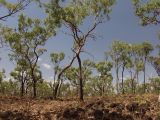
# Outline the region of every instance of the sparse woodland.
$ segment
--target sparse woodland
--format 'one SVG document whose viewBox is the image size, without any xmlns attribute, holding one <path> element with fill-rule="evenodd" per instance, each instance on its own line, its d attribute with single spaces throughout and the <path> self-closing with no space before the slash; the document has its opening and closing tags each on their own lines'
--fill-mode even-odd
<svg viewBox="0 0 160 120">
<path fill-rule="evenodd" d="M 160 110 L 158 107 L 158 96 L 160 92 L 160 44 L 156 46 L 152 45 L 148 40 L 141 43 L 131 43 L 118 40 L 111 43 L 109 50 L 103 51 L 106 59 L 96 62 L 91 59 L 82 60 L 81 55 L 86 52 L 86 44 L 89 44 L 93 40 L 97 40 L 97 35 L 95 32 L 98 26 L 113 19 L 109 17 L 116 2 L 115 0 L 49 0 L 45 2 L 40 0 L 19 0 L 14 3 L 9 2 L 6 0 L 0 0 L 0 9 L 4 9 L 8 12 L 4 14 L 0 14 L 0 21 L 4 22 L 11 16 L 18 14 L 18 24 L 16 28 L 14 28 L 0 24 L 1 47 L 5 47 L 9 49 L 8 59 L 15 64 L 14 70 L 10 72 L 11 79 L 8 81 L 5 80 L 5 68 L 0 71 L 0 119 L 10 119 L 8 120 L 27 119 L 53 120 L 57 119 L 64 120 L 83 120 L 87 119 L 92 120 L 141 120 L 160 120 Z M 72 55 L 67 65 L 61 65 L 67 55 L 64 54 L 65 51 L 57 52 L 53 51 L 48 57 L 52 63 L 53 81 L 49 82 L 43 78 L 43 74 L 40 70 L 38 63 L 39 58 L 46 53 L 47 49 L 44 47 L 48 40 L 49 39 L 56 36 L 58 31 L 57 29 L 61 29 L 63 26 L 71 37 L 72 43 L 72 47 L 71 49 Z M 142 26 L 153 25 L 160 26 L 160 0 L 146 0 L 147 2 L 140 0 L 132 0 L 135 13 L 134 14 L 139 17 Z M 25 9 L 33 2 L 37 4 L 38 7 L 45 10 L 46 18 L 43 20 L 36 18 L 32 18 L 20 13 Z M 157 76 L 147 76 L 147 72 L 148 66 L 153 68 L 156 72 Z M 89 16 L 90 22 L 90 27 L 84 30 L 82 29 L 84 25 L 85 21 Z M 16 107 L 21 101 L 23 103 L 16 108 Z M 127 79 L 125 76 L 126 72 L 128 76 Z M 157 54 L 152 55 L 153 51 Z M 11 104 L 12 108 L 8 106 Z"/>
</svg>

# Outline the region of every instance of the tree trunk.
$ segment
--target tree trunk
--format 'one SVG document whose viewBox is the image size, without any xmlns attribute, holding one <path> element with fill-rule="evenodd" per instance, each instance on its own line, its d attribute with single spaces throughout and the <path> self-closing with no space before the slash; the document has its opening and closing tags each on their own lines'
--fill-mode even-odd
<svg viewBox="0 0 160 120">
<path fill-rule="evenodd" d="M 123 65 L 122 70 L 122 94 L 126 93 L 124 91 L 124 82 L 123 78 L 124 74 L 125 65 Z"/>
<path fill-rule="evenodd" d="M 57 95 L 59 86 L 59 79 L 58 82 L 55 87 L 54 90 L 54 96 L 53 96 L 55 100 L 57 99 Z"/>
<path fill-rule="evenodd" d="M 36 86 L 37 82 L 34 78 L 33 83 L 33 97 L 36 98 L 37 96 L 37 91 Z"/>
<path fill-rule="evenodd" d="M 144 91 L 142 92 L 146 93 L 146 78 L 145 80 L 146 72 L 146 67 L 145 69 L 146 64 L 146 60 L 147 58 L 145 56 L 144 65 L 144 70 L 143 68 L 144 75 L 144 79 L 143 83 L 144 81 L 143 85 L 144 83 L 144 89 L 143 87 Z"/>
<path fill-rule="evenodd" d="M 58 84 L 55 85 L 54 94 L 54 99 L 58 98 L 57 97 L 57 93 L 59 86 L 59 82 L 61 78 L 61 76 L 66 70 L 70 68 L 77 56 L 74 56 L 71 61 L 69 65 L 68 65 L 64 68 L 62 70 L 58 75 L 57 78 Z"/>
<path fill-rule="evenodd" d="M 26 86 L 25 93 L 27 96 L 28 94 L 28 86 Z"/>
<path fill-rule="evenodd" d="M 55 94 L 55 89 L 57 85 L 55 81 L 56 81 L 56 72 L 54 72 L 54 79 L 52 87 L 52 96 L 55 100 L 56 99 Z"/>
<path fill-rule="evenodd" d="M 77 58 L 79 66 L 79 100 L 81 101 L 85 100 L 83 98 L 83 82 L 82 73 L 82 69 L 81 60 L 79 55 L 78 53 Z"/>
<path fill-rule="evenodd" d="M 116 72 L 116 78 L 117 76 L 116 81 L 116 85 L 117 95 L 119 92 L 119 80 L 118 71 L 118 67 L 117 65 Z"/>
<path fill-rule="evenodd" d="M 130 71 L 131 77 L 131 83 L 132 95 L 134 92 L 134 83 L 133 78 L 132 71 Z"/>
<path fill-rule="evenodd" d="M 24 95 L 24 83 L 22 79 L 21 84 L 21 97 L 25 96 Z"/>
<path fill-rule="evenodd" d="M 63 81 L 64 80 L 61 80 L 58 90 L 58 97 L 60 97 L 61 89 Z"/>
<path fill-rule="evenodd" d="M 103 84 L 102 91 L 102 96 L 104 96 L 105 89 Z"/>
<path fill-rule="evenodd" d="M 33 98 L 36 98 L 37 96 L 37 89 L 36 86 L 37 88 L 36 84 L 37 86 L 37 81 L 35 77 L 34 72 L 35 69 L 33 68 L 31 68 L 31 75 L 33 83 L 32 88 L 33 86 Z"/>
<path fill-rule="evenodd" d="M 136 84 L 135 84 L 136 72 L 133 76 L 133 73 L 131 73 L 131 77 L 132 87 L 132 94 L 136 94 L 135 93 Z"/>
<path fill-rule="evenodd" d="M 135 92 L 137 92 L 137 85 L 139 85 L 139 74 L 138 70 L 136 74 L 137 82 L 137 83 L 135 87 Z"/>
</svg>

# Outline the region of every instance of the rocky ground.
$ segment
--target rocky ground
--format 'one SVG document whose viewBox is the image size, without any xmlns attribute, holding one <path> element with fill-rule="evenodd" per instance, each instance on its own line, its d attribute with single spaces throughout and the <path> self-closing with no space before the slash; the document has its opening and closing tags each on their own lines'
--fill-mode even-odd
<svg viewBox="0 0 160 120">
<path fill-rule="evenodd" d="M 145 94 L 147 95 L 129 95 L 117 96 L 98 98 L 88 98 L 83 102 L 78 102 L 77 100 L 69 99 L 64 99 L 55 101 L 53 100 L 33 100 L 28 98 L 8 97 L 0 97 L 0 120 L 160 120 L 160 108 L 158 105 L 158 97 L 159 96 L 155 95 Z"/>
</svg>

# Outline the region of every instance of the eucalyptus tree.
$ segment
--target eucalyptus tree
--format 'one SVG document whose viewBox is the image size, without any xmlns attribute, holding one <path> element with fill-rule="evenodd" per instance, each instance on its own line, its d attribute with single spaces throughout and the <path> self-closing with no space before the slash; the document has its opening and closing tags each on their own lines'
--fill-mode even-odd
<svg viewBox="0 0 160 120">
<path fill-rule="evenodd" d="M 135 13 L 141 20 L 142 25 L 155 24 L 160 24 L 160 1 L 158 0 L 145 0 L 147 1 L 141 0 L 132 0 L 133 2 L 134 7 L 135 9 Z"/>
<path fill-rule="evenodd" d="M 92 69 L 93 69 L 95 65 L 94 62 L 93 62 L 89 60 L 84 60 L 82 63 L 82 67 L 83 77 L 82 75 L 83 79 L 83 83 L 82 83 L 84 87 L 84 89 L 88 89 L 86 88 L 88 87 L 86 83 L 90 82 L 92 73 Z M 70 67 L 67 71 L 66 69 L 65 76 L 70 82 L 72 87 L 75 88 L 76 88 L 76 91 L 78 95 L 79 89 L 78 90 L 79 83 L 79 73 L 78 75 L 79 71 L 79 68 L 75 67 Z"/>
<path fill-rule="evenodd" d="M 116 72 L 116 90 L 118 94 L 119 92 L 119 76 L 120 62 L 120 58 L 119 60 L 120 56 L 120 51 L 118 47 L 119 45 L 117 44 L 120 44 L 119 41 L 114 41 L 112 44 L 112 45 L 109 52 L 106 52 L 106 56 L 108 56 L 109 55 L 112 61 L 114 67 L 116 71 L 115 74 Z"/>
<path fill-rule="evenodd" d="M 88 87 L 89 89 L 88 83 L 92 80 L 93 72 L 95 68 L 95 62 L 92 61 L 88 59 L 87 59 L 83 61 L 82 64 L 82 69 L 83 77 L 82 75 L 83 79 L 84 93 L 87 95 L 89 95 L 91 91 L 89 91 Z"/>
<path fill-rule="evenodd" d="M 62 82 L 62 79 L 57 79 L 57 75 L 59 74 L 61 68 L 60 67 L 60 63 L 64 60 L 65 56 L 65 54 L 61 52 L 62 53 L 52 53 L 50 54 L 51 60 L 52 64 L 53 62 L 54 68 L 53 67 L 54 71 L 54 80 L 52 86 L 53 92 L 53 96 L 55 99 L 58 91 L 59 88 L 60 90 L 60 86 Z"/>
<path fill-rule="evenodd" d="M 147 1 L 139 0 L 133 0 L 133 3 L 135 8 L 135 12 L 136 14 L 140 19 L 143 26 L 152 24 L 159 25 L 160 23 L 160 1 L 158 0 L 145 0 Z M 153 55 L 150 59 L 150 61 L 157 72 L 159 76 L 160 66 L 159 64 L 157 64 L 159 60 L 159 57 L 153 57 Z M 145 74 L 144 76 L 144 83 L 145 81 Z M 145 83 L 144 86 L 145 88 Z"/>
<path fill-rule="evenodd" d="M 87 59 L 83 61 L 82 64 L 83 80 L 83 86 L 85 87 L 86 82 L 90 81 L 92 77 L 91 76 L 93 75 L 93 71 L 95 67 L 95 62 L 92 61 L 88 59 Z"/>
<path fill-rule="evenodd" d="M 158 75 L 159 77 L 160 75 L 160 57 L 158 56 L 159 57 L 155 57 L 151 56 L 149 59 L 149 61 L 152 65 L 156 71 Z"/>
<path fill-rule="evenodd" d="M 25 7 L 29 5 L 33 0 L 15 0 L 14 2 L 10 2 L 7 0 L 0 0 L 0 10 L 4 10 L 0 16 L 0 20 L 3 21 L 7 19 L 5 18 L 9 18 L 8 17 L 13 15 L 19 12 L 24 9 L 25 9 Z"/>
<path fill-rule="evenodd" d="M 27 75 L 29 76 L 29 80 L 26 81 L 26 83 L 25 94 L 28 95 L 34 96 L 34 92 L 33 87 L 35 83 L 34 82 L 32 76 L 32 69 L 31 71 L 30 67 Z M 36 80 L 36 96 L 37 94 L 37 86 L 42 83 L 44 82 L 44 80 L 42 74 L 42 73 L 39 68 L 41 67 L 37 66 L 36 66 L 34 70 L 34 77 Z"/>
<path fill-rule="evenodd" d="M 127 62 L 126 66 L 129 70 L 131 76 L 132 86 L 132 92 L 135 93 L 135 87 L 134 83 L 137 83 L 135 82 L 134 81 L 136 77 L 136 73 L 137 74 L 137 76 L 139 71 L 143 71 L 144 75 L 144 81 L 143 79 L 144 89 L 144 93 L 145 91 L 146 75 L 146 63 L 148 58 L 150 54 L 153 49 L 152 45 L 148 42 L 146 41 L 138 45 L 132 45 L 130 44 L 126 45 L 128 44 L 124 45 L 127 47 L 124 48 L 126 52 L 127 57 L 125 59 L 126 63 Z"/>
<path fill-rule="evenodd" d="M 17 61 L 17 66 L 16 67 L 10 74 L 14 79 L 15 80 L 19 82 L 20 84 L 20 95 L 23 96 L 24 96 L 25 90 L 27 83 L 30 79 L 29 70 L 28 69 L 28 65 L 27 65 L 25 60 L 23 59 Z"/>
<path fill-rule="evenodd" d="M 148 60 L 149 60 L 149 61 L 156 71 L 159 77 L 160 75 L 160 47 L 159 43 L 156 47 L 158 50 L 158 55 L 154 56 L 150 56 Z"/>
<path fill-rule="evenodd" d="M 105 93 L 107 94 L 111 93 L 113 91 L 112 82 L 113 78 L 111 72 L 112 67 L 112 63 L 108 61 L 104 61 L 96 63 L 95 68 L 96 66 L 96 69 L 99 75 L 97 76 L 98 78 L 96 83 L 97 85 L 95 86 L 98 86 L 94 88 L 96 89 L 97 87 L 97 92 L 98 90 L 100 94 L 102 97 Z"/>
<path fill-rule="evenodd" d="M 2 83 L 5 77 L 5 70 L 3 69 L 4 70 L 0 71 L 0 93 L 2 89 Z"/>
<path fill-rule="evenodd" d="M 126 78 L 126 80 L 124 81 L 124 91 L 125 91 L 125 93 L 128 93 L 130 94 L 133 93 L 133 84 L 136 85 L 137 84 L 137 81 L 134 81 L 129 78 Z M 133 83 L 134 82 L 134 83 Z"/>
<path fill-rule="evenodd" d="M 27 16 L 21 15 L 19 17 L 18 24 L 18 28 L 13 29 L 6 27 L 3 30 L 3 36 L 4 38 L 8 43 L 10 47 L 12 52 L 12 56 L 20 56 L 20 58 L 22 58 L 26 60 L 30 73 L 32 79 L 33 91 L 33 96 L 36 97 L 36 87 L 37 81 L 35 71 L 37 67 L 37 63 L 39 58 L 46 50 L 47 49 L 42 48 L 45 44 L 48 39 L 52 34 L 45 28 L 43 23 L 38 19 L 33 19 L 25 17 Z"/>
<path fill-rule="evenodd" d="M 5 95 L 17 95 L 18 93 L 18 85 L 16 81 L 12 81 L 10 78 L 8 81 L 4 81 L 3 80 L 2 85 L 0 89 L 0 92 Z"/>
<path fill-rule="evenodd" d="M 160 78 L 158 77 L 151 77 L 150 79 L 149 77 L 149 81 L 151 92 L 154 93 L 159 94 L 160 92 Z"/>
<path fill-rule="evenodd" d="M 64 71 L 68 69 L 76 59 L 77 59 L 79 67 L 79 99 L 82 100 L 83 100 L 83 78 L 81 57 L 80 56 L 83 51 L 86 44 L 89 40 L 95 38 L 94 30 L 96 29 L 99 24 L 103 22 L 104 19 L 108 17 L 109 13 L 111 12 L 111 8 L 113 5 L 115 0 L 75 0 L 67 0 L 66 3 L 67 4 L 62 4 L 57 0 L 56 1 L 50 0 L 50 2 L 46 5 L 46 11 L 48 14 L 47 22 L 50 29 L 51 28 L 55 26 L 52 23 L 56 22 L 60 24 L 58 25 L 65 25 L 70 31 L 70 33 L 69 33 L 73 38 L 73 45 L 72 49 L 73 53 L 73 57 L 71 61 L 59 74 L 59 76 L 58 78 L 59 80 Z M 86 18 L 90 18 L 90 23 L 89 21 L 91 27 L 86 30 L 81 30 L 82 26 L 86 26 L 84 25 Z"/>
<path fill-rule="evenodd" d="M 125 70 L 131 62 L 130 57 L 131 57 L 130 54 L 130 45 L 129 44 L 125 42 L 121 42 L 120 46 L 118 47 L 123 51 L 121 51 L 120 56 L 119 60 L 120 58 L 121 68 L 122 68 L 121 72 L 122 76 L 121 74 L 122 80 L 122 93 L 124 94 L 125 93 L 124 88 L 124 72 Z"/>
<path fill-rule="evenodd" d="M 78 81 L 78 68 L 74 67 L 71 67 L 65 71 L 64 74 L 64 75 L 67 81 L 68 80 L 70 84 L 69 88 L 70 87 L 72 90 L 72 94 L 73 94 L 77 95 L 79 90 L 78 89 L 79 84 Z"/>
<path fill-rule="evenodd" d="M 130 60 L 129 51 L 130 53 L 130 47 L 128 43 L 121 41 L 114 41 L 112 44 L 111 50 L 110 50 L 109 54 L 111 58 L 113 61 L 114 66 L 116 70 L 117 82 L 118 83 L 117 87 L 118 93 L 119 91 L 119 72 L 121 69 L 121 78 L 122 82 L 120 83 L 122 83 L 121 88 L 122 86 L 121 91 L 123 94 L 124 92 L 124 85 L 123 87 L 124 79 L 124 72 Z"/>
<path fill-rule="evenodd" d="M 141 46 L 141 54 L 143 61 L 144 67 L 143 65 L 144 69 L 143 67 L 144 78 L 143 82 L 144 86 L 144 92 L 145 94 L 146 84 L 145 86 L 146 80 L 146 66 L 147 60 L 149 57 L 152 50 L 153 52 L 153 48 L 152 44 L 147 41 L 146 41 L 142 43 Z"/>
<path fill-rule="evenodd" d="M 141 51 L 141 45 L 139 44 L 129 44 L 130 48 L 128 55 L 129 53 L 129 60 L 127 66 L 127 68 L 129 72 L 130 76 L 130 80 L 127 81 L 131 81 L 132 94 L 133 93 L 137 92 L 136 91 L 136 84 L 138 84 L 139 79 L 138 75 L 139 77 L 139 72 L 143 70 L 143 60 L 141 58 L 141 53 L 140 55 Z M 137 80 L 137 81 L 134 80 L 138 79 Z"/>
<path fill-rule="evenodd" d="M 1 72 L 0 70 L 0 85 L 2 82 L 5 77 L 5 70 L 3 68 Z"/>
<path fill-rule="evenodd" d="M 124 83 L 124 88 L 126 93 L 133 93 L 134 87 L 133 89 L 134 86 L 132 85 L 137 84 L 133 82 L 137 82 L 132 79 L 129 79 L 129 78 L 125 80 Z"/>
<path fill-rule="evenodd" d="M 49 97 L 52 93 L 52 89 L 50 87 L 48 82 L 46 81 L 42 81 L 44 82 L 39 82 L 37 85 L 37 96 L 41 98 L 49 98 Z"/>
</svg>

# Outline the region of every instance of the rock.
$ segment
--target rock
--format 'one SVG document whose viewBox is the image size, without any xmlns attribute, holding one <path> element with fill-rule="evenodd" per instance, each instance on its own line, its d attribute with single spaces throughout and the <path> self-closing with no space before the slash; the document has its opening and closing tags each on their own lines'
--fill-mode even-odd
<svg viewBox="0 0 160 120">
<path fill-rule="evenodd" d="M 126 105 L 126 109 L 131 112 L 133 112 L 137 110 L 138 109 L 138 105 L 140 105 L 136 102 L 131 102 L 133 103 L 130 103 Z"/>
<path fill-rule="evenodd" d="M 111 103 L 109 107 L 114 108 L 121 105 L 121 103 Z"/>
<path fill-rule="evenodd" d="M 143 103 L 139 105 L 139 109 L 138 107 L 140 113 L 144 115 L 146 112 L 147 111 L 151 110 L 150 109 L 150 105 L 146 103 Z"/>
<path fill-rule="evenodd" d="M 129 114 L 125 114 L 127 115 L 124 115 L 124 120 L 134 120 L 133 116 Z"/>
<path fill-rule="evenodd" d="M 102 120 L 103 118 L 103 111 L 101 110 L 95 110 L 94 112 L 94 116 L 96 120 Z"/>
<path fill-rule="evenodd" d="M 107 119 L 112 120 L 124 120 L 121 114 L 116 112 L 117 111 L 114 111 L 110 112 Z"/>
<path fill-rule="evenodd" d="M 145 120 L 154 120 L 149 116 L 145 116 L 144 119 Z"/>
<path fill-rule="evenodd" d="M 62 118 L 70 120 L 71 119 L 77 119 L 75 120 L 82 119 L 85 115 L 85 111 L 81 108 L 67 108 L 63 110 L 63 113 L 59 113 L 57 116 L 58 120 L 59 119 L 61 118 L 62 120 Z"/>
<path fill-rule="evenodd" d="M 4 119 L 8 119 L 9 117 L 13 115 L 14 114 L 10 111 L 5 111 L 7 112 L 0 112 L 0 118 Z"/>
<path fill-rule="evenodd" d="M 121 103 L 111 103 L 109 107 L 114 108 L 117 112 L 122 113 L 122 111 L 126 108 L 124 107 L 126 106 Z"/>
</svg>

